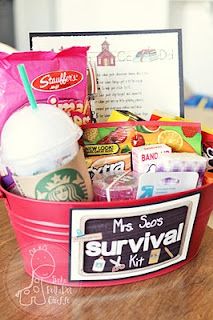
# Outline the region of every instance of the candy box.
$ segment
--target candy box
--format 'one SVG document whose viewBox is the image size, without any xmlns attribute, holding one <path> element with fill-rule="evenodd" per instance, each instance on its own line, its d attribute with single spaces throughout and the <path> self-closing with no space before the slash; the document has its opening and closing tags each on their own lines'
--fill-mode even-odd
<svg viewBox="0 0 213 320">
<path fill-rule="evenodd" d="M 145 121 L 130 121 L 126 122 L 117 122 L 111 123 L 109 122 L 92 124 L 88 124 L 83 127 L 84 134 L 81 142 L 84 148 L 85 155 L 89 156 L 94 155 L 105 155 L 131 152 L 132 148 L 135 147 L 153 144 L 165 144 L 170 147 L 171 147 L 173 152 L 188 152 L 201 154 L 201 131 L 199 123 L 173 122 Z"/>
</svg>

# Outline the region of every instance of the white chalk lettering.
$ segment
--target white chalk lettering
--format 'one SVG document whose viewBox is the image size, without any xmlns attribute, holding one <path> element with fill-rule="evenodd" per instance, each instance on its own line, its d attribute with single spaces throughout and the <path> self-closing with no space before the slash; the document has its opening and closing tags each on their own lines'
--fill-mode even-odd
<svg viewBox="0 0 213 320">
<path fill-rule="evenodd" d="M 94 257 L 95 256 L 109 256 L 122 255 L 123 250 L 124 246 L 129 246 L 132 252 L 136 254 L 140 251 L 146 252 L 150 249 L 154 248 L 155 249 L 159 248 L 162 244 L 166 246 L 181 240 L 181 235 L 184 227 L 184 223 L 180 223 L 177 229 L 173 229 L 166 232 L 161 233 L 158 237 L 153 234 L 152 236 L 150 232 L 145 232 L 144 236 L 137 239 L 132 238 L 130 239 L 115 240 L 107 242 L 108 241 L 91 241 L 86 244 L 86 252 L 85 250 L 86 255 Z M 121 226 L 122 221 L 118 220 L 117 222 Z"/>
<path fill-rule="evenodd" d="M 165 233 L 161 233 L 159 237 L 160 238 L 156 238 L 156 236 L 154 235 L 151 236 L 150 239 L 152 243 L 154 249 L 159 248 L 160 244 L 161 244 L 163 239 L 165 235 Z"/>
<path fill-rule="evenodd" d="M 182 223 L 179 225 L 177 237 L 177 241 L 180 241 L 181 240 L 182 230 L 183 232 L 184 223 Z"/>
<path fill-rule="evenodd" d="M 140 217 L 140 220 L 144 222 L 141 224 L 139 224 L 139 228 L 152 228 L 154 227 L 163 225 L 163 217 L 162 217 L 155 219 L 150 220 L 152 221 L 147 221 L 147 215 L 144 215 Z"/>
<path fill-rule="evenodd" d="M 130 255 L 129 264 L 129 268 L 135 267 L 133 268 L 138 268 L 142 266 L 144 260 L 145 260 L 141 255 L 140 259 L 137 254 L 134 255 Z"/>
<path fill-rule="evenodd" d="M 130 247 L 133 253 L 134 253 L 138 252 L 144 240 L 144 238 L 142 237 L 138 239 L 137 244 L 134 239 L 130 239 L 129 242 Z"/>
<path fill-rule="evenodd" d="M 101 253 L 101 243 L 97 241 L 90 241 L 92 242 L 88 242 L 86 245 L 86 254 L 89 256 L 99 256 Z"/>
<path fill-rule="evenodd" d="M 124 225 L 123 220 L 122 218 L 118 220 L 116 219 L 113 220 L 113 233 L 116 233 L 118 228 L 118 231 L 122 232 L 126 231 L 129 232 L 133 230 L 132 223 L 129 223 L 125 224 Z"/>
<path fill-rule="evenodd" d="M 165 246 L 176 242 L 177 240 L 177 231 L 178 230 L 174 229 L 169 231 L 165 234 L 165 238 L 163 242 L 163 243 Z"/>
</svg>

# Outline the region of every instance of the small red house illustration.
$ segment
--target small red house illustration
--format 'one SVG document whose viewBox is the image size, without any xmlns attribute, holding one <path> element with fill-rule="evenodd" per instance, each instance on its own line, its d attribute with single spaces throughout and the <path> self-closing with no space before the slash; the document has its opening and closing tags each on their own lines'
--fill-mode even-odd
<svg viewBox="0 0 213 320">
<path fill-rule="evenodd" d="M 105 40 L 102 44 L 102 51 L 97 57 L 97 66 L 115 66 L 115 57 L 109 50 L 109 43 Z"/>
</svg>

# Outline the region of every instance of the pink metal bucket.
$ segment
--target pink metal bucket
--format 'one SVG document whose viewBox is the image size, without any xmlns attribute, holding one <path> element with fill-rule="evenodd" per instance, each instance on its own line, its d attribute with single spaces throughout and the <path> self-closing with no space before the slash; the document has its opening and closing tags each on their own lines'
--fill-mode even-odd
<svg viewBox="0 0 213 320">
<path fill-rule="evenodd" d="M 180 267 L 190 261 L 198 252 L 210 214 L 213 208 L 213 184 L 209 184 L 196 189 L 174 194 L 138 200 L 108 202 L 74 202 L 55 202 L 39 201 L 18 196 L 8 192 L 0 186 L 1 198 L 3 198 L 14 230 L 23 259 L 25 271 L 30 275 L 49 283 L 55 283 L 60 280 L 63 285 L 72 286 L 85 286 L 85 287 L 114 285 L 142 280 L 164 274 Z M 185 251 L 184 258 L 180 259 L 181 253 L 176 254 L 176 257 L 168 256 L 165 260 L 159 263 L 159 268 L 151 262 L 149 265 L 135 268 L 132 273 L 128 269 L 130 276 L 122 270 L 114 268 L 107 278 L 107 273 L 95 272 L 94 281 L 91 275 L 92 269 L 88 273 L 84 272 L 74 277 L 73 271 L 78 263 L 76 256 L 80 253 L 75 251 L 76 241 L 81 235 L 75 235 L 72 229 L 74 218 L 78 220 L 78 214 L 82 213 L 86 217 L 89 209 L 90 215 L 94 210 L 95 214 L 100 211 L 99 221 L 97 219 L 97 226 L 104 227 L 104 223 L 100 224 L 102 212 L 112 215 L 113 210 L 125 211 L 125 217 L 134 217 L 129 213 L 132 209 L 144 213 L 144 209 L 148 208 L 153 210 L 153 217 L 152 221 L 157 221 L 156 214 L 159 214 L 160 208 L 166 204 L 172 204 L 178 201 L 182 204 L 188 199 L 197 199 L 197 205 L 194 211 L 194 217 L 191 223 L 191 230 L 188 235 L 187 230 L 183 232 L 185 238 L 181 241 L 188 241 L 188 245 Z M 169 244 L 169 231 L 161 230 L 159 226 L 159 232 L 164 235 L 164 245 L 161 249 L 166 248 L 165 243 Z M 138 230 L 139 235 L 135 239 L 135 245 L 141 241 L 142 231 Z M 164 217 L 169 216 L 169 212 L 166 208 L 161 215 Z M 86 261 L 91 262 L 91 257 L 86 257 Z M 81 247 L 85 254 L 85 244 Z M 107 263 L 112 260 L 105 257 Z M 118 261 L 119 255 L 113 258 Z M 187 220 L 187 228 L 189 228 L 189 220 Z M 174 258 L 177 262 L 171 263 Z M 190 214 L 193 214 L 193 209 L 191 209 Z M 149 229 L 145 235 L 147 237 Z M 155 213 L 155 205 L 157 209 Z M 180 246 L 184 247 L 184 243 Z M 150 255 L 149 262 L 152 257 Z M 121 275 L 119 278 L 119 271 Z"/>
</svg>

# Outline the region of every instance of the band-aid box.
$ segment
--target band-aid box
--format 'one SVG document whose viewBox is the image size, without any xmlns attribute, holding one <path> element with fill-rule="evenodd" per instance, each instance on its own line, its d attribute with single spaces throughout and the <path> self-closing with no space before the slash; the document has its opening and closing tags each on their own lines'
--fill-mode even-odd
<svg viewBox="0 0 213 320">
<path fill-rule="evenodd" d="M 163 153 L 171 153 L 172 151 L 171 147 L 168 146 L 164 144 L 155 144 L 151 145 L 146 145 L 138 147 L 133 147 L 132 152 L 132 158 L 133 170 L 140 173 L 153 172 L 155 172 L 156 163 L 160 154 Z"/>
</svg>

